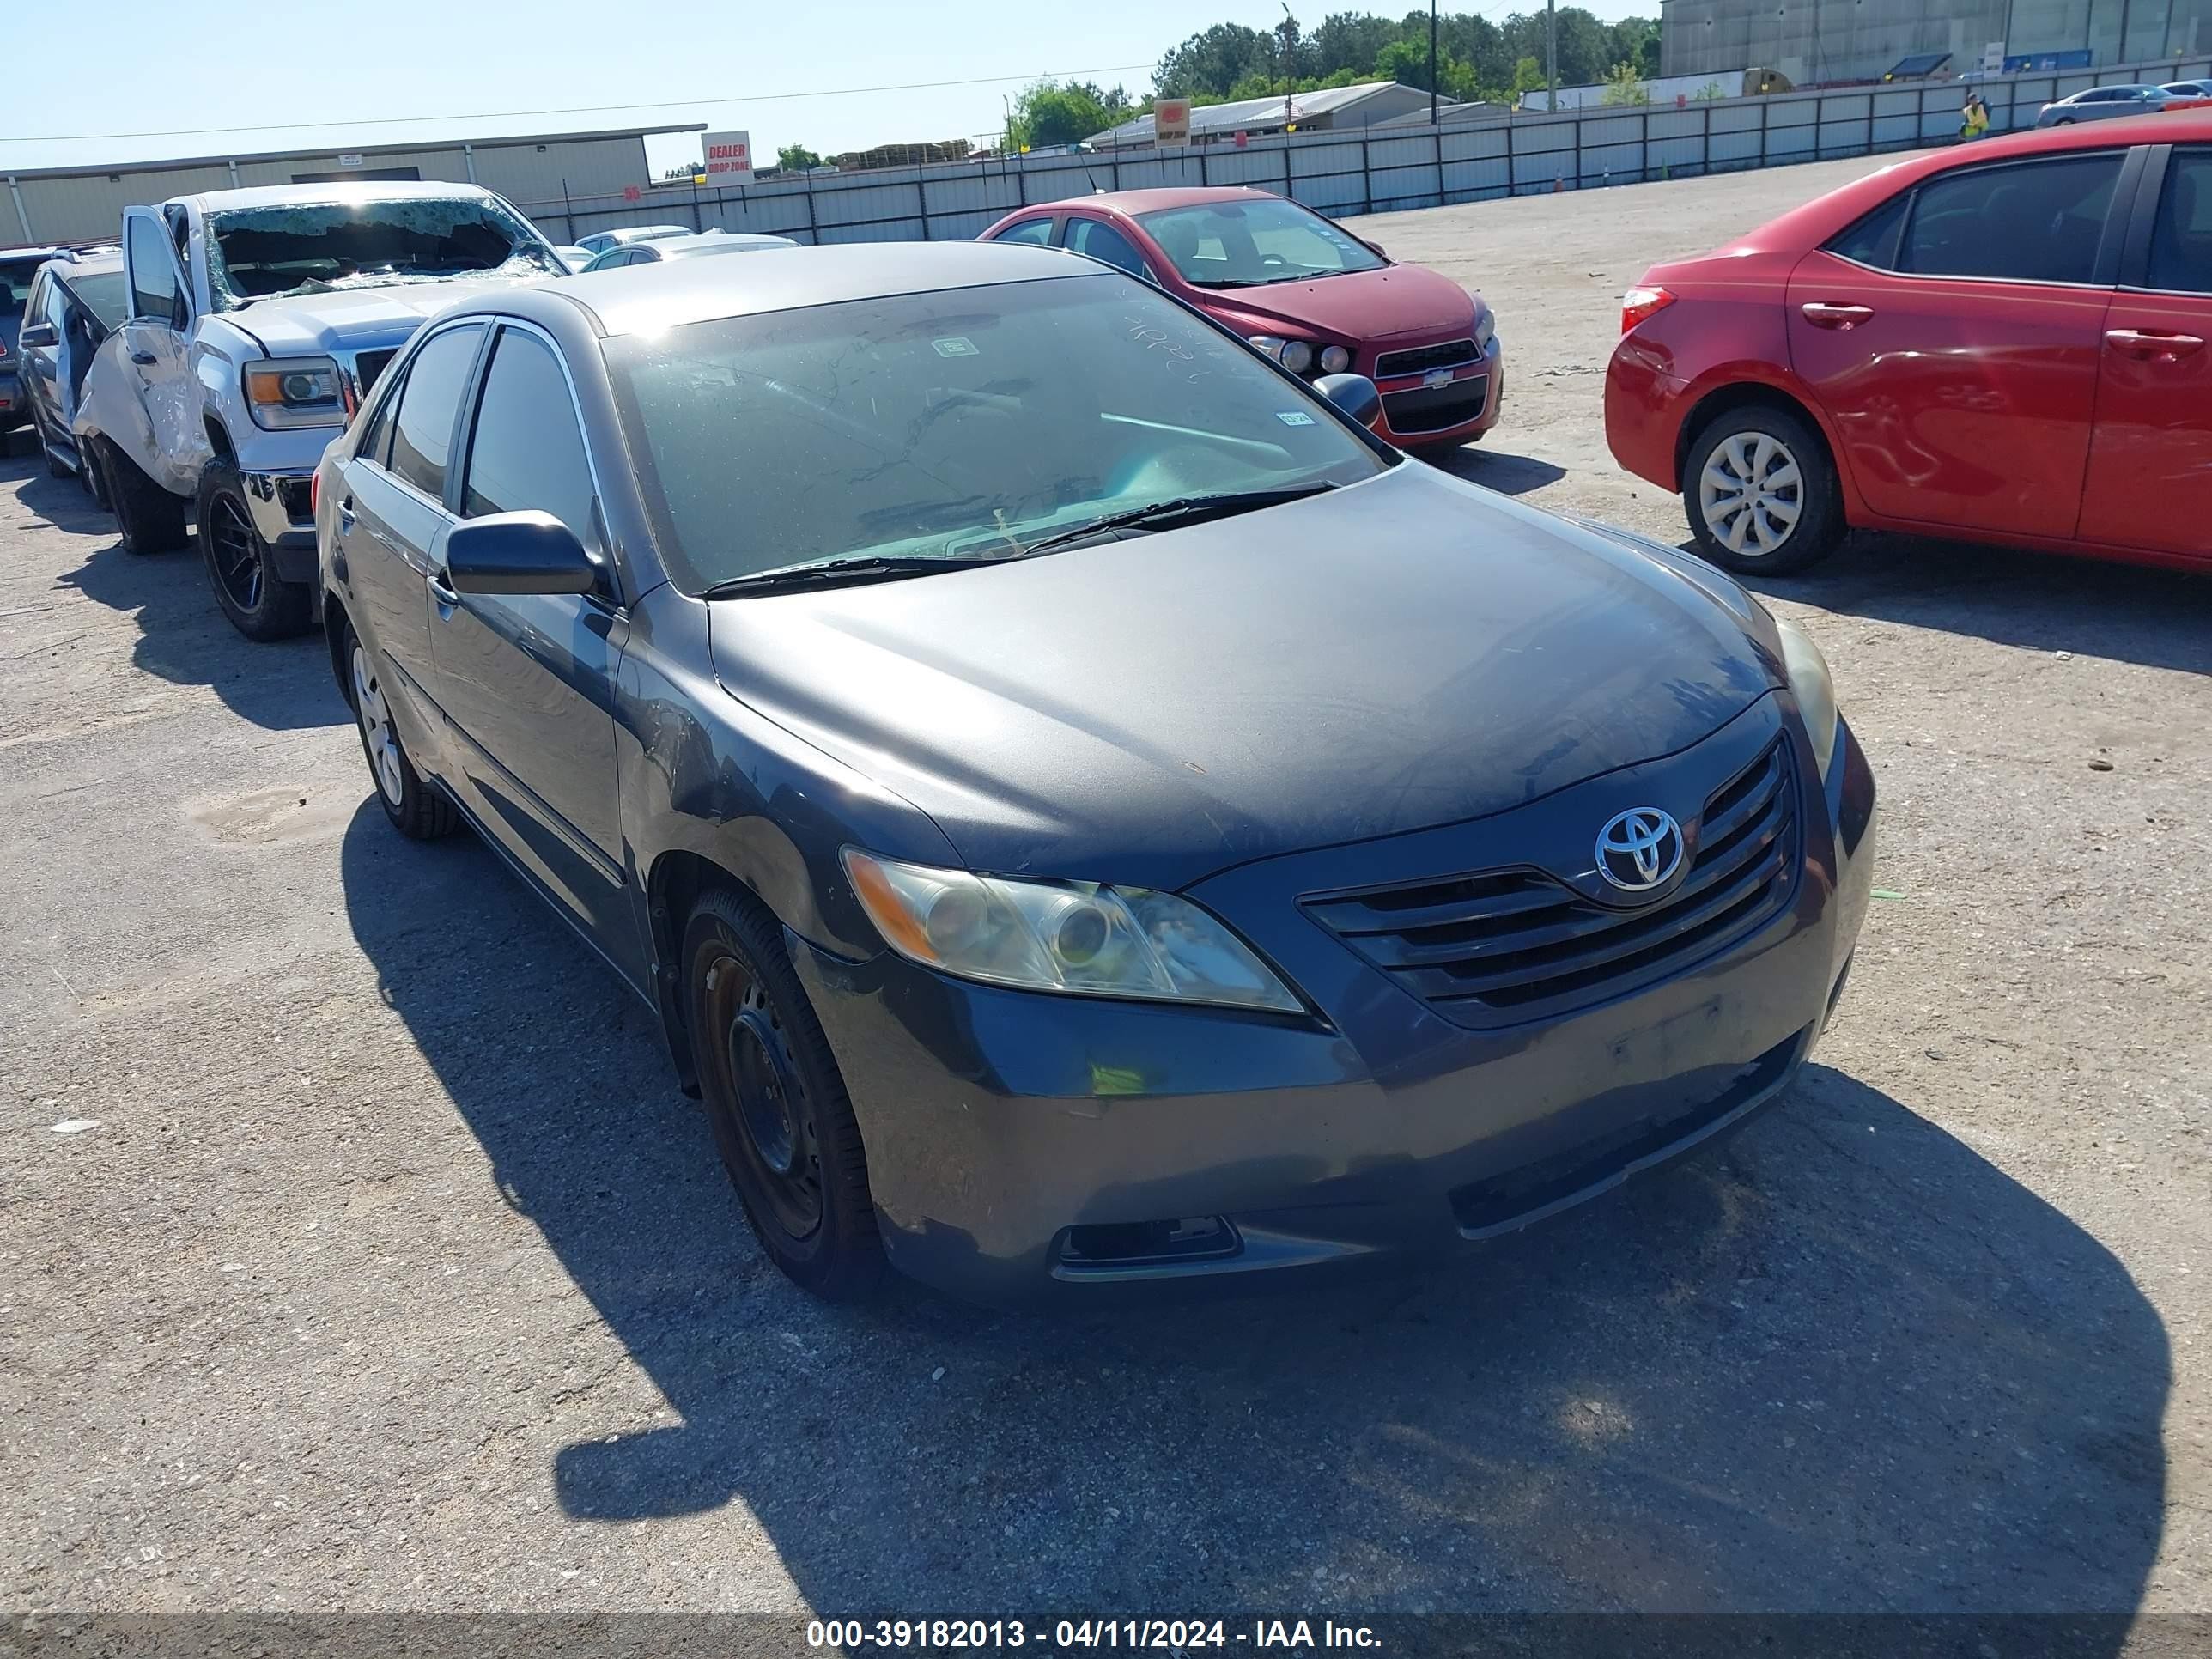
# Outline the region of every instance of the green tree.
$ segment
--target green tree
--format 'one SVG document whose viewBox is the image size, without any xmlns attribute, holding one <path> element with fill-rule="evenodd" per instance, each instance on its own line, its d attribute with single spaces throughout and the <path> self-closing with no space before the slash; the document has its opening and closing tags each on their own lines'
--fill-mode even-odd
<svg viewBox="0 0 2212 1659">
<path fill-rule="evenodd" d="M 1537 58 L 1531 56 L 1522 56 L 1516 64 L 1511 81 L 1506 89 L 1507 101 L 1516 102 L 1527 92 L 1547 89 L 1547 82 L 1543 69 Z"/>
<path fill-rule="evenodd" d="M 1650 103 L 1649 92 L 1641 82 L 1635 64 L 1629 62 L 1622 62 L 1615 64 L 1607 76 L 1601 102 L 1607 106 L 1639 106 Z"/>
<path fill-rule="evenodd" d="M 1014 100 L 1007 137 L 1011 145 L 1035 149 L 1080 143 L 1128 118 L 1133 106 L 1124 89 L 1118 86 L 1104 91 L 1091 82 L 1055 83 L 1046 80 L 1025 88 Z"/>
<path fill-rule="evenodd" d="M 1246 74 L 1273 74 L 1275 70 L 1275 37 L 1237 23 L 1217 23 L 1167 52 L 1154 73 L 1154 89 L 1158 95 L 1221 100 Z"/>
<path fill-rule="evenodd" d="M 1418 40 L 1401 37 L 1384 48 L 1376 58 L 1375 79 L 1393 81 L 1425 91 L 1431 90 L 1429 46 L 1425 36 Z M 1444 96 L 1462 100 L 1476 96 L 1475 75 L 1470 64 L 1443 50 L 1440 40 L 1437 59 L 1436 91 Z"/>
<path fill-rule="evenodd" d="M 778 148 L 777 159 L 779 167 L 785 171 L 803 172 L 823 165 L 821 155 L 802 145 L 793 144 Z"/>
<path fill-rule="evenodd" d="M 1310 72 L 1325 81 L 1342 73 L 1351 78 L 1337 84 L 1353 84 L 1373 77 L 1378 53 L 1401 33 L 1400 26 L 1386 19 L 1362 13 L 1341 12 L 1329 15 L 1316 27 L 1307 42 Z"/>
</svg>

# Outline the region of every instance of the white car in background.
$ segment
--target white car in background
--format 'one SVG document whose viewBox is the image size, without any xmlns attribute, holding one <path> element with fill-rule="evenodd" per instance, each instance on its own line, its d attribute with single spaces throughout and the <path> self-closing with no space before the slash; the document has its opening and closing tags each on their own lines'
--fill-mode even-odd
<svg viewBox="0 0 2212 1659">
<path fill-rule="evenodd" d="M 690 236 L 696 234 L 692 227 L 680 225 L 646 225 L 618 228 L 595 233 L 577 239 L 575 245 L 594 257 L 615 246 L 634 242 L 674 237 Z"/>
<path fill-rule="evenodd" d="M 792 239 L 771 234 L 714 231 L 695 235 L 653 239 L 611 247 L 595 256 L 583 269 L 592 271 L 704 256 L 796 247 L 801 245 Z"/>
</svg>

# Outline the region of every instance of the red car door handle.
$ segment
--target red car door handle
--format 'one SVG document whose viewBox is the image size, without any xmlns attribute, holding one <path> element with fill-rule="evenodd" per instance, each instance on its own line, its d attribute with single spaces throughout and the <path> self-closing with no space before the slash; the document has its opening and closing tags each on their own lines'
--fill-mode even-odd
<svg viewBox="0 0 2212 1659">
<path fill-rule="evenodd" d="M 1805 303 L 1802 307 L 1802 315 L 1812 325 L 1824 328 L 1847 331 L 1871 319 L 1875 313 L 1871 307 L 1855 304 L 1814 301 Z"/>
<path fill-rule="evenodd" d="M 2129 328 L 2108 330 L 2105 337 L 2108 344 L 2122 353 L 2138 358 L 2174 361 L 2203 349 L 2205 342 L 2199 337 L 2143 331 Z"/>
</svg>

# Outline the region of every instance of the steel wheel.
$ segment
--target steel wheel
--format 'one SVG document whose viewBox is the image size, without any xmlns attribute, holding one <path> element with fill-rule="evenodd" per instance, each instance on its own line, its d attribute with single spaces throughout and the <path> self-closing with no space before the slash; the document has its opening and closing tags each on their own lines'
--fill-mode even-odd
<svg viewBox="0 0 2212 1659">
<path fill-rule="evenodd" d="M 258 538 L 238 501 L 227 491 L 217 494 L 210 504 L 207 523 L 212 539 L 209 563 L 229 599 L 242 611 L 253 611 L 259 605 L 265 568 Z"/>
<path fill-rule="evenodd" d="M 704 985 L 711 1048 L 700 1058 L 714 1073 L 707 1082 L 736 1121 L 741 1155 L 752 1176 L 750 1188 L 782 1232 L 793 1241 L 807 1240 L 822 1227 L 823 1205 L 820 1150 L 808 1091 L 780 1018 L 761 985 L 736 955 L 725 951 L 708 963 Z"/>
<path fill-rule="evenodd" d="M 1699 506 L 1707 529 L 1719 544 L 1736 555 L 1757 558 L 1779 552 L 1795 532 L 1804 506 L 1803 478 L 1797 459 L 1787 446 L 1768 433 L 1747 431 L 1731 434 L 1713 449 L 1699 477 Z"/>
<path fill-rule="evenodd" d="M 404 786 L 401 750 L 380 684 L 363 647 L 356 641 L 352 650 L 351 668 L 356 706 L 365 746 L 380 792 L 394 809 L 404 805 Z"/>
</svg>

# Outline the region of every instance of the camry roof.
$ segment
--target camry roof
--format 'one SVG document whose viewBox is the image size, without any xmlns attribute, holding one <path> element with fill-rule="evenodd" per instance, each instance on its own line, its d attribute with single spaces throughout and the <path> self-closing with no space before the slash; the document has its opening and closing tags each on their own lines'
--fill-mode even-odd
<svg viewBox="0 0 2212 1659">
<path fill-rule="evenodd" d="M 721 318 L 902 295 L 1034 280 L 1100 275 L 1102 266 L 1081 256 L 1037 246 L 960 241 L 922 244 L 906 242 L 794 247 L 759 260 L 677 259 L 577 275 L 535 291 L 561 296 L 589 310 L 605 335 L 630 334 Z M 483 309 L 513 308 L 513 297 L 483 301 Z"/>
</svg>

